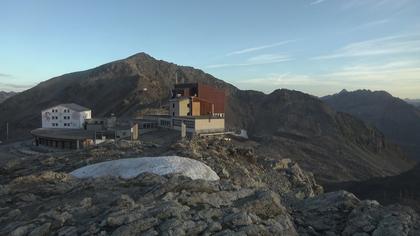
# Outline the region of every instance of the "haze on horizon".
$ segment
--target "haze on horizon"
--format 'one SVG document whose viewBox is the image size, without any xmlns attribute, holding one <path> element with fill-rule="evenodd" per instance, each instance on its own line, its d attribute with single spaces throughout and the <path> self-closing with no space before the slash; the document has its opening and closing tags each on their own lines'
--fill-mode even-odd
<svg viewBox="0 0 420 236">
<path fill-rule="evenodd" d="M 360 89 L 385 90 L 400 98 L 420 98 L 420 0 L 301 0 L 256 2 L 252 1 L 217 1 L 200 2 L 191 0 L 171 1 L 68 1 L 2 0 L 0 22 L 0 91 L 22 91 L 40 82 L 62 74 L 88 69 L 144 51 L 155 58 L 201 69 L 242 89 L 252 89 L 267 92 L 280 88 L 294 89 L 320 96 L 336 93 L 343 89 L 351 90 Z"/>
</svg>

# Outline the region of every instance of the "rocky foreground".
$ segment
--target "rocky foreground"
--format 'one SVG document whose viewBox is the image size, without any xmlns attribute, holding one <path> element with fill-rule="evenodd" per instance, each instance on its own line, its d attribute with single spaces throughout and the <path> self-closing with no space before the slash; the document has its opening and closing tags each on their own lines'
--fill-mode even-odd
<svg viewBox="0 0 420 236">
<path fill-rule="evenodd" d="M 0 235 L 204 235 L 390 235 L 420 235 L 420 223 L 418 213 L 407 207 L 395 205 L 385 207 L 374 201 L 361 201 L 352 194 L 344 191 L 324 193 L 322 187 L 316 184 L 312 174 L 305 172 L 295 163 L 287 159 L 271 161 L 269 157 L 259 157 L 252 150 L 242 146 L 240 142 L 221 139 L 194 139 L 189 141 L 179 141 L 167 147 L 156 145 L 137 144 L 123 145 L 108 145 L 78 152 L 56 153 L 46 153 L 31 151 L 15 153 L 16 158 L 3 162 L 0 171 L 1 176 L 0 189 Z M 212 168 L 221 177 L 219 181 L 194 180 L 180 175 L 161 176 L 149 173 L 144 173 L 132 179 L 126 179 L 106 177 L 93 179 L 77 179 L 67 173 L 85 165 L 103 161 L 130 157 L 149 156 L 158 152 L 162 155 L 177 155 L 201 161 Z"/>
</svg>

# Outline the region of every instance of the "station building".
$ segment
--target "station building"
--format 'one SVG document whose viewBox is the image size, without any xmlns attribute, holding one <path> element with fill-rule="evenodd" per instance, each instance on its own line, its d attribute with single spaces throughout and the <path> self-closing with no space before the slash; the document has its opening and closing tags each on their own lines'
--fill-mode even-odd
<svg viewBox="0 0 420 236">
<path fill-rule="evenodd" d="M 185 125 L 187 133 L 191 135 L 218 133 L 223 133 L 225 130 L 225 102 L 226 98 L 224 90 L 219 89 L 211 86 L 198 83 L 188 83 L 186 84 L 176 84 L 172 92 L 172 96 L 169 101 L 168 115 L 156 115 L 144 116 L 139 123 L 140 133 L 156 128 L 155 127 L 172 129 L 181 131 L 183 125 Z"/>
</svg>

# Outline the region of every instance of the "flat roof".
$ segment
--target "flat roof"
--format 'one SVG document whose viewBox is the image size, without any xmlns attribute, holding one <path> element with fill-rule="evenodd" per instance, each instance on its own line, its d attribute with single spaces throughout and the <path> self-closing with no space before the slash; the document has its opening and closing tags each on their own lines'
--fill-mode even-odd
<svg viewBox="0 0 420 236">
<path fill-rule="evenodd" d="M 48 110 L 55 107 L 60 106 L 62 106 L 78 112 L 87 111 L 88 111 L 92 110 L 88 108 L 75 103 L 66 103 L 62 104 L 58 104 L 54 106 L 52 106 L 43 110 L 43 111 Z"/>
<path fill-rule="evenodd" d="M 30 133 L 35 136 L 40 137 L 56 139 L 75 140 L 80 139 L 78 140 L 85 139 L 94 139 L 95 135 L 95 131 L 86 130 L 82 129 L 75 129 L 53 128 L 37 128 L 39 129 L 32 130 Z"/>
<path fill-rule="evenodd" d="M 194 96 L 183 96 L 182 96 L 180 97 L 175 97 L 170 99 L 169 101 L 175 101 L 184 100 L 188 100 L 191 99 L 189 98 Z"/>
<path fill-rule="evenodd" d="M 224 117 L 212 116 L 206 115 L 203 115 L 199 116 L 176 116 L 172 118 L 188 119 L 224 119 Z"/>
<path fill-rule="evenodd" d="M 159 115 L 145 115 L 142 117 L 136 119 L 146 119 L 150 117 L 163 118 L 169 118 L 172 116 L 168 115 L 164 115 L 163 114 Z"/>
</svg>

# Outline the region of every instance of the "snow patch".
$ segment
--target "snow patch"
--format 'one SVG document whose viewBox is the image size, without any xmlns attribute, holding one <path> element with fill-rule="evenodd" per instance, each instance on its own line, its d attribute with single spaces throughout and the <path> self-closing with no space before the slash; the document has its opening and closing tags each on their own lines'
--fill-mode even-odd
<svg viewBox="0 0 420 236">
<path fill-rule="evenodd" d="M 158 157 L 146 157 L 122 159 L 98 163 L 80 168 L 69 173 L 77 178 L 95 178 L 109 176 L 120 177 L 126 179 L 134 178 L 140 174 L 146 172 L 162 175 L 173 174 L 180 174 L 191 178 L 192 179 L 202 179 L 212 181 L 219 180 L 219 177 L 210 167 L 199 161 L 188 158 L 176 156 L 162 156 Z"/>
</svg>

